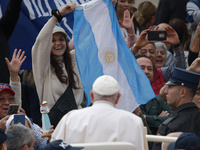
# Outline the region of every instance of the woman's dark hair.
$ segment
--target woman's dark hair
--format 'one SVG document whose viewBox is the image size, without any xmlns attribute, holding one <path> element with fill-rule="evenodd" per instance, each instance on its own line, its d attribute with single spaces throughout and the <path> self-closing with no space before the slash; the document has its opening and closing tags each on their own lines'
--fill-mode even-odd
<svg viewBox="0 0 200 150">
<path fill-rule="evenodd" d="M 66 38 L 66 49 L 63 55 L 63 59 L 68 76 L 65 76 L 63 71 L 62 69 L 63 65 L 61 60 L 60 62 L 51 52 L 51 64 L 54 69 L 56 75 L 61 83 L 66 83 L 67 85 L 69 80 L 69 84 L 73 89 L 77 89 L 80 87 L 77 87 L 75 82 L 74 75 L 78 78 L 76 74 L 73 69 L 72 63 L 72 59 L 69 51 L 69 48 L 68 43 Z"/>
<path fill-rule="evenodd" d="M 176 31 L 179 37 L 181 44 L 185 47 L 186 45 L 184 44 L 189 44 L 186 42 L 190 41 L 190 38 L 189 31 L 188 31 L 186 23 L 182 20 L 178 18 L 174 18 L 169 21 L 169 25 Z"/>
</svg>

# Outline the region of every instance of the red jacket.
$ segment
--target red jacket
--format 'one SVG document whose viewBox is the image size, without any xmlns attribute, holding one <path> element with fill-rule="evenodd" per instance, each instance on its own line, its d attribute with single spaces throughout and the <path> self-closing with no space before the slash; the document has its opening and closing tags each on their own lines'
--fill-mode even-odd
<svg viewBox="0 0 200 150">
<path fill-rule="evenodd" d="M 154 75 L 153 80 L 151 84 L 152 87 L 155 94 L 159 94 L 160 89 L 164 86 L 165 81 L 164 77 L 160 68 L 154 67 Z"/>
</svg>

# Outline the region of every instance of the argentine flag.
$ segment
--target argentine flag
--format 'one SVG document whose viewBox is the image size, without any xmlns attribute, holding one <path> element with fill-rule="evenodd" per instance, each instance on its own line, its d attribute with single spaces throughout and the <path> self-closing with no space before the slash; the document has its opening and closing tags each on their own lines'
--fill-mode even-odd
<svg viewBox="0 0 200 150">
<path fill-rule="evenodd" d="M 120 89 L 121 97 L 116 107 L 122 109 L 132 112 L 141 104 L 145 104 L 151 99 L 155 97 L 154 93 L 152 89 L 149 81 L 144 73 L 141 69 L 132 53 L 127 46 L 121 32 L 116 15 L 116 13 L 112 4 L 112 0 L 93 0 L 89 2 L 78 6 L 77 6 L 74 12 L 74 23 L 73 30 L 75 49 L 77 63 L 83 86 L 87 100 L 87 106 L 91 104 L 91 100 L 89 94 L 92 89 L 92 85 L 96 78 L 104 74 L 113 76 L 119 83 Z"/>
</svg>

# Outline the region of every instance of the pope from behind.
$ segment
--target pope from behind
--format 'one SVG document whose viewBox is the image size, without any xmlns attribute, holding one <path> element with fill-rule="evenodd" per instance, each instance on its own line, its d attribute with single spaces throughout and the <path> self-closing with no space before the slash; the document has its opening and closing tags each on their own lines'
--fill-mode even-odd
<svg viewBox="0 0 200 150">
<path fill-rule="evenodd" d="M 103 75 L 96 79 L 92 86 L 92 90 L 90 93 L 90 95 L 93 105 L 89 107 L 82 109 L 77 110 L 73 110 L 64 116 L 58 124 L 52 136 L 52 141 L 59 139 L 61 139 L 69 144 L 76 143 L 83 143 L 106 142 L 128 142 L 133 143 L 137 150 L 142 150 L 147 149 L 147 144 L 146 139 L 143 132 L 144 127 L 141 119 L 137 116 L 127 111 L 116 109 L 115 106 L 118 102 L 121 95 L 120 92 L 120 88 L 118 82 L 111 76 L 107 75 Z"/>
</svg>

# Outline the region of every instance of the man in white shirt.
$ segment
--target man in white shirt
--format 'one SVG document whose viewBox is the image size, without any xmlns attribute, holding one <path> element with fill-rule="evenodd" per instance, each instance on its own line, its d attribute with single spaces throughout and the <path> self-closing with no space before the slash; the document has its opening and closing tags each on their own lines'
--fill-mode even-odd
<svg viewBox="0 0 200 150">
<path fill-rule="evenodd" d="M 112 77 L 107 75 L 103 75 L 95 80 L 93 84 L 92 90 L 90 93 L 91 98 L 93 103 L 92 107 L 88 107 L 83 109 L 73 110 L 64 116 L 58 124 L 55 130 L 52 135 L 52 141 L 56 140 L 61 139 L 69 144 L 74 143 L 84 143 L 105 142 L 129 142 L 135 145 L 136 149 L 141 150 L 147 149 L 147 144 L 145 136 L 143 132 L 144 127 L 141 118 L 129 112 L 122 110 L 114 108 L 118 101 L 121 95 L 119 92 L 119 85 L 117 81 Z"/>
</svg>

